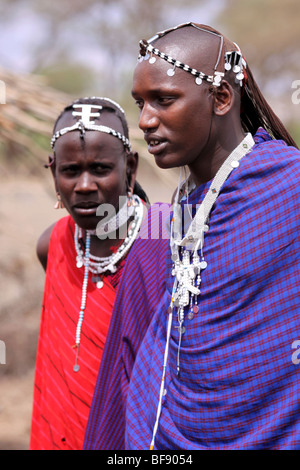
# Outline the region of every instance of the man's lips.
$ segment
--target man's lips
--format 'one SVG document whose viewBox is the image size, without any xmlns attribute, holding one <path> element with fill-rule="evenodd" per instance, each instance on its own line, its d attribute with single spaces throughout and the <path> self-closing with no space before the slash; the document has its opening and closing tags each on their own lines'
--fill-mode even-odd
<svg viewBox="0 0 300 470">
<path fill-rule="evenodd" d="M 99 205 L 99 202 L 89 201 L 82 201 L 73 205 L 73 210 L 77 213 L 81 215 L 88 215 L 95 214 L 97 209 Z"/>
<path fill-rule="evenodd" d="M 99 203 L 100 202 L 88 201 L 81 201 L 83 202 L 79 202 L 75 204 L 74 203 L 74 207 L 79 208 L 85 208 L 98 207 Z"/>
<path fill-rule="evenodd" d="M 160 137 L 154 135 L 152 136 L 146 136 L 145 139 L 148 145 L 148 152 L 154 155 L 161 153 L 165 148 L 168 142 Z"/>
</svg>

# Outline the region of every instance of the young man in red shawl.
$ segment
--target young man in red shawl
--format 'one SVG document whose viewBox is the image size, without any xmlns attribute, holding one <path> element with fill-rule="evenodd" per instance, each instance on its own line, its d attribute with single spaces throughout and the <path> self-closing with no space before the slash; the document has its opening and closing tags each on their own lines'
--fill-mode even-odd
<svg viewBox="0 0 300 470">
<path fill-rule="evenodd" d="M 70 214 L 52 226 L 40 237 L 37 248 L 39 258 L 46 271 L 46 277 L 37 354 L 30 448 L 47 450 L 68 449 L 81 449 L 98 371 L 101 360 L 118 284 L 126 257 L 138 233 L 143 217 L 144 205 L 137 192 L 146 200 L 144 192 L 135 181 L 138 157 L 131 149 L 124 110 L 115 102 L 107 98 L 86 98 L 77 101 L 65 108 L 55 124 L 54 133 L 51 143 L 54 152 L 49 163 L 53 175 L 58 201 L 55 208 L 64 206 Z"/>
</svg>

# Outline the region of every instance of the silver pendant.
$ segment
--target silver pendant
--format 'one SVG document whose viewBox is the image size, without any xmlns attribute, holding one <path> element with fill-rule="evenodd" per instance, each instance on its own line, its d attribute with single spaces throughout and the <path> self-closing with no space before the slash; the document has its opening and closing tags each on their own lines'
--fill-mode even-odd
<svg viewBox="0 0 300 470">
<path fill-rule="evenodd" d="M 201 261 L 200 264 L 201 271 L 202 270 L 206 269 L 207 265 L 207 262 L 206 261 Z"/>
<path fill-rule="evenodd" d="M 75 372 L 78 372 L 80 368 L 81 367 L 77 364 L 75 364 L 73 368 L 74 373 Z"/>
<path fill-rule="evenodd" d="M 93 275 L 92 278 L 92 282 L 95 283 L 97 288 L 100 289 L 102 288 L 104 283 L 103 282 L 102 277 L 101 277 L 97 274 L 98 275 Z"/>
</svg>

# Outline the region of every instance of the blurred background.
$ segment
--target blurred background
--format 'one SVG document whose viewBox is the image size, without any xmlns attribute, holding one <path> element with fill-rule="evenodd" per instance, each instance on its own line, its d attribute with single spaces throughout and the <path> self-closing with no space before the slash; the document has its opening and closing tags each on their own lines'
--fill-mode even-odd
<svg viewBox="0 0 300 470">
<path fill-rule="evenodd" d="M 36 258 L 35 247 L 38 236 L 51 223 L 66 214 L 62 211 L 54 211 L 55 196 L 50 173 L 43 166 L 47 161 L 50 150 L 49 140 L 55 119 L 66 104 L 81 96 L 108 96 L 120 102 L 127 112 L 133 146 L 140 154 L 139 180 L 152 202 L 161 201 L 168 202 L 177 183 L 176 171 L 158 170 L 148 154 L 141 133 L 136 126 L 138 113 L 130 94 L 132 74 L 138 53 L 139 39 L 150 37 L 156 32 L 186 21 L 192 21 L 211 25 L 239 44 L 251 67 L 259 85 L 275 111 L 300 145 L 300 105 L 295 98 L 295 84 L 300 88 L 300 5 L 299 0 L 243 0 L 184 0 L 109 0 L 0 0 L 0 83 L 5 84 L 6 102 L 0 99 L 0 242 L 0 340 L 6 343 L 6 364 L 0 364 L 0 449 L 28 449 L 29 438 L 34 367 L 44 280 L 44 273 Z"/>
</svg>

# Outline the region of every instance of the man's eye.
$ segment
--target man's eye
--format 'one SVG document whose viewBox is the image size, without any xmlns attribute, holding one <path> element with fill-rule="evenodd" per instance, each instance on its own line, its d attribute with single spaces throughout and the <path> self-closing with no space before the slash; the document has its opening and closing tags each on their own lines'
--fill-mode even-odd
<svg viewBox="0 0 300 470">
<path fill-rule="evenodd" d="M 159 103 L 162 104 L 166 104 L 164 105 L 171 104 L 174 100 L 174 98 L 170 96 L 162 96 L 158 98 Z"/>
<path fill-rule="evenodd" d="M 73 174 L 77 172 L 78 171 L 78 167 L 74 166 L 71 166 L 67 167 L 63 167 L 61 170 L 62 173 L 67 174 Z"/>
<path fill-rule="evenodd" d="M 143 102 L 139 100 L 135 100 L 137 101 L 135 102 L 139 109 L 142 109 L 143 105 Z"/>
<path fill-rule="evenodd" d="M 111 168 L 110 166 L 101 164 L 102 165 L 96 165 L 93 167 L 93 171 L 98 174 L 101 174 L 109 172 Z"/>
</svg>

